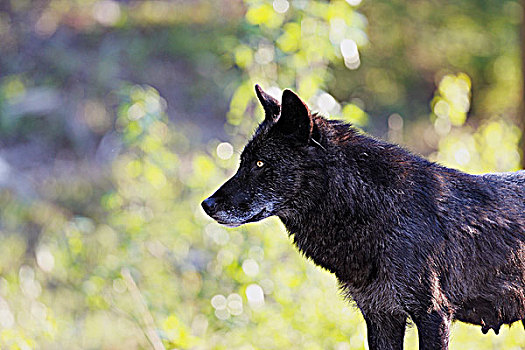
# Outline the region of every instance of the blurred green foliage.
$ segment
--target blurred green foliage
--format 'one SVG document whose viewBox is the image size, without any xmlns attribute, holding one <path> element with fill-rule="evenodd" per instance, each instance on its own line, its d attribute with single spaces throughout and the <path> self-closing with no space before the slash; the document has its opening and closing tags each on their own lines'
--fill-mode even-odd
<svg viewBox="0 0 525 350">
<path fill-rule="evenodd" d="M 0 5 L 0 131 L 3 149 L 0 156 L 0 348 L 13 349 L 337 349 L 364 349 L 366 332 L 361 314 L 339 295 L 335 278 L 297 254 L 276 218 L 234 229 L 223 228 L 205 217 L 198 204 L 230 175 L 238 162 L 237 153 L 263 114 L 254 97 L 253 86 L 257 82 L 278 98 L 282 88 L 293 87 L 316 110 L 332 117 L 342 118 L 387 139 L 404 144 L 447 165 L 474 172 L 515 170 L 519 167 L 521 130 L 517 126 L 521 83 L 519 35 L 522 4 L 508 0 L 462 0 L 445 4 L 425 1 L 342 0 L 206 1 L 16 1 Z M 503 328 L 499 336 L 481 334 L 480 328 L 456 323 L 450 348 L 521 349 L 525 343 L 525 335 L 521 327 Z M 412 326 L 406 335 L 407 348 L 416 348 L 417 336 Z"/>
</svg>

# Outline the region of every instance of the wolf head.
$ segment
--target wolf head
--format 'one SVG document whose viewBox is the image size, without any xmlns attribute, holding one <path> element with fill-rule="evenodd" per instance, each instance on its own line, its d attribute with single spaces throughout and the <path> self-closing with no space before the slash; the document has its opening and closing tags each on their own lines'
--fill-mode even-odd
<svg viewBox="0 0 525 350">
<path fill-rule="evenodd" d="M 234 226 L 257 221 L 273 215 L 279 215 L 296 196 L 304 179 L 304 171 L 307 155 L 315 145 L 320 145 L 313 137 L 315 133 L 315 124 L 308 108 L 302 100 L 291 90 L 284 90 L 281 104 L 256 85 L 255 88 L 257 96 L 265 111 L 265 118 L 256 131 L 252 139 L 245 147 L 240 158 L 240 165 L 236 174 L 230 179 L 211 196 L 202 202 L 202 206 L 205 212 L 219 223 L 229 226 Z"/>
</svg>

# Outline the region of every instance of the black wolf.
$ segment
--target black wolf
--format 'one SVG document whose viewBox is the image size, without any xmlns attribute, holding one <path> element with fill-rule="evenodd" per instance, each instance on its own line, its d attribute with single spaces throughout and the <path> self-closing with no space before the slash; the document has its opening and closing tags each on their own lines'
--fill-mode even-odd
<svg viewBox="0 0 525 350">
<path fill-rule="evenodd" d="M 205 212 L 221 224 L 235 226 L 276 215 L 281 219 L 299 250 L 317 264 L 335 274 L 344 292 L 356 302 L 366 321 L 369 349 L 402 349 L 407 318 L 411 318 L 417 327 L 420 349 L 447 349 L 451 322 L 457 320 L 479 325 L 485 334 L 492 328 L 497 335 L 501 325 L 525 319 L 525 171 L 498 174 L 472 175 L 435 164 L 394 145 L 364 135 L 342 121 L 328 120 L 311 112 L 298 96 L 288 89 L 283 92 L 281 105 L 256 85 L 256 93 L 265 111 L 265 118 L 242 153 L 238 172 L 202 204 Z"/>
</svg>

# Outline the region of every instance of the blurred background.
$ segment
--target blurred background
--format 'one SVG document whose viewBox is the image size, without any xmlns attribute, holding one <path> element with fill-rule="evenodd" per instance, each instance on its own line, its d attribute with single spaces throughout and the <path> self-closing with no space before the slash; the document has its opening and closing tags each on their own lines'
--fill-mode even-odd
<svg viewBox="0 0 525 350">
<path fill-rule="evenodd" d="M 400 144 L 439 163 L 474 173 L 517 170 L 523 166 L 523 60 L 521 35 L 525 3 L 514 0 L 336 0 L 332 1 L 296 0 L 176 0 L 172 1 L 94 0 L 1 0 L 0 9 L 0 349 L 365 349 L 365 325 L 358 311 L 341 297 L 334 277 L 303 258 L 290 243 L 282 225 L 275 218 L 233 229 L 220 227 L 204 215 L 198 204 L 235 171 L 242 146 L 263 116 L 252 89 L 256 82 L 277 98 L 285 87 L 295 89 L 315 111 L 348 121 L 373 135 Z M 479 327 L 455 323 L 452 333 L 451 349 L 525 349 L 525 333 L 520 325 L 502 328 L 500 335 L 482 335 Z M 413 326 L 407 333 L 406 347 L 414 349 L 418 339 Z"/>
</svg>

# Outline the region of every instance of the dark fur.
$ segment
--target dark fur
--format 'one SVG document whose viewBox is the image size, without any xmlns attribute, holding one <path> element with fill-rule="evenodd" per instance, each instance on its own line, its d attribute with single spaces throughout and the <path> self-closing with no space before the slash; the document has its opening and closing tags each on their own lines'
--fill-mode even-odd
<svg viewBox="0 0 525 350">
<path fill-rule="evenodd" d="M 350 126 L 339 121 L 330 121 L 311 112 L 292 91 L 284 90 L 282 106 L 256 86 L 257 94 L 266 112 L 266 117 L 242 153 L 239 171 L 212 196 L 203 202 L 204 210 L 219 222 L 233 226 L 275 215 L 281 219 L 299 250 L 313 261 L 336 275 L 345 293 L 356 302 L 367 322 L 369 349 L 402 349 L 406 322 L 409 316 L 418 328 L 420 349 L 447 349 L 451 321 L 458 320 L 482 326 L 483 334 L 492 328 L 497 334 L 501 325 L 525 319 L 525 171 L 501 174 L 471 175 L 432 163 L 399 147 L 361 134 Z M 259 160 L 264 162 L 262 168 L 256 165 Z"/>
</svg>

